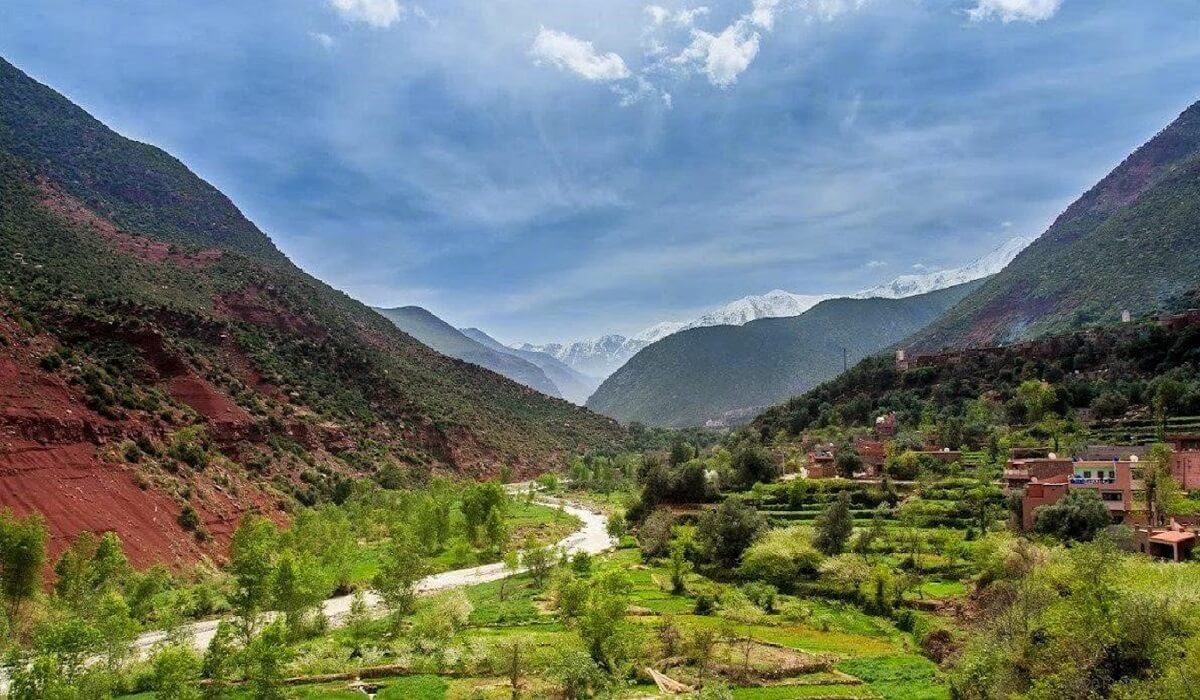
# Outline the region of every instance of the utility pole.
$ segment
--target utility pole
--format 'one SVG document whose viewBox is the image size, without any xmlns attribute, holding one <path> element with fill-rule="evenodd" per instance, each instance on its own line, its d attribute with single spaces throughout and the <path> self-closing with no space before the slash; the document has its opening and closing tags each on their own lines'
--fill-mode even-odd
<svg viewBox="0 0 1200 700">
<path fill-rule="evenodd" d="M 843 354 L 843 372 L 846 372 L 848 369 L 848 365 L 847 348 L 842 346 Z"/>
</svg>

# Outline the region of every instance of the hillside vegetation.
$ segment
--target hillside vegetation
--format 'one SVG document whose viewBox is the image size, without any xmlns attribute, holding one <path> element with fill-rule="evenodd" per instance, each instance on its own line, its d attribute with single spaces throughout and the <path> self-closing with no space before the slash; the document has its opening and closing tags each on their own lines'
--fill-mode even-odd
<svg viewBox="0 0 1200 700">
<path fill-rule="evenodd" d="M 671 335 L 642 350 L 602 384 L 588 402 L 588 407 L 617 419 L 671 427 L 698 426 L 710 421 L 735 423 L 747 421 L 756 410 L 802 392 L 841 372 L 844 359 L 851 364 L 906 337 L 951 307 L 979 284 L 971 283 L 905 299 L 834 299 L 823 302 L 798 317 L 762 319 L 739 326 L 717 326 L 692 329 Z"/>
<path fill-rule="evenodd" d="M 1117 320 L 1125 309 L 1142 316 L 1167 307 L 1172 299 L 1194 287 L 1200 273 L 1200 171 L 1200 105 L 1196 103 L 1059 215 L 1051 227 L 1003 270 L 948 313 L 906 343 L 912 348 L 930 352 L 944 347 L 987 346 Z"/>
<path fill-rule="evenodd" d="M 809 429 L 868 426 L 876 416 L 894 410 L 902 426 L 939 425 L 939 444 L 985 446 L 991 424 L 1005 420 L 1016 425 L 1031 423 L 1027 403 L 1018 394 L 1023 383 L 1034 381 L 1053 388 L 1050 404 L 1041 408 L 1065 417 L 1084 410 L 1086 416 L 1118 434 L 1110 436 L 1119 441 L 1129 439 L 1120 426 L 1141 424 L 1166 425 L 1172 417 L 1200 415 L 1200 324 L 1172 330 L 1150 323 L 1114 325 L 1048 337 L 1018 345 L 958 352 L 916 359 L 903 369 L 891 355 L 869 357 L 844 374 L 761 414 L 752 425 L 763 438 L 779 435 L 797 436 Z"/>
<path fill-rule="evenodd" d="M 47 87 L 0 60 L 0 336 L 0 504 L 47 513 L 55 549 L 81 529 L 119 532 L 138 562 L 187 559 L 217 552 L 246 509 L 274 511 L 339 495 L 351 475 L 373 475 L 386 482 L 425 478 L 432 470 L 472 476 L 495 473 L 504 463 L 526 473 L 556 465 L 564 452 L 616 444 L 625 436 L 612 421 L 526 388 L 474 365 L 442 356 L 401 332 L 377 313 L 293 266 L 225 197 L 159 149 L 122 138 Z M 87 479 L 93 489 L 69 487 Z"/>
</svg>

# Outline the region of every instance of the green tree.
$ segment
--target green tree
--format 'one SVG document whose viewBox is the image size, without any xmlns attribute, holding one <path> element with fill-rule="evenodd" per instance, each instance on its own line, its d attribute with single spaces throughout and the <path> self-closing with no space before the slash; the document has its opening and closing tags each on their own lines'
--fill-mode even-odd
<svg viewBox="0 0 1200 700">
<path fill-rule="evenodd" d="M 1181 497 L 1181 490 L 1172 473 L 1172 453 L 1170 447 L 1164 444 L 1156 444 L 1151 449 L 1148 459 L 1141 464 L 1143 486 L 1142 495 L 1143 504 L 1147 510 L 1148 522 L 1153 526 L 1159 526 L 1165 523 L 1168 515 Z"/>
<path fill-rule="evenodd" d="M 484 540 L 489 550 L 498 554 L 505 550 L 509 539 L 509 530 L 504 520 L 503 512 L 499 509 L 492 509 L 488 514 L 484 524 Z"/>
<path fill-rule="evenodd" d="M 169 646 L 156 651 L 152 661 L 153 683 L 156 700 L 198 700 L 202 697 L 199 687 L 201 668 L 201 659 L 189 646 Z"/>
<path fill-rule="evenodd" d="M 838 496 L 816 519 L 814 523 L 814 546 L 829 557 L 843 552 L 853 531 L 853 520 L 850 505 L 849 493 L 843 490 Z"/>
<path fill-rule="evenodd" d="M 575 625 L 588 653 L 599 666 L 611 672 L 615 671 L 628 659 L 632 649 L 632 630 L 628 628 L 625 618 L 632 585 L 621 571 L 610 571 L 588 582 L 588 591 Z"/>
<path fill-rule="evenodd" d="M 537 545 L 533 538 L 528 538 L 521 554 L 521 562 L 526 567 L 534 581 L 535 585 L 539 588 L 544 586 L 548 576 L 555 563 L 555 554 L 551 548 Z"/>
<path fill-rule="evenodd" d="M 273 599 L 276 609 L 283 613 L 286 625 L 293 639 L 303 636 L 308 619 L 330 590 L 330 585 L 315 559 L 286 550 L 279 557 L 273 580 Z"/>
<path fill-rule="evenodd" d="M 697 538 L 703 549 L 714 562 L 731 569 L 737 567 L 744 552 L 766 528 L 765 519 L 752 507 L 737 497 L 729 497 L 715 509 L 707 511 L 702 515 L 699 522 Z"/>
<path fill-rule="evenodd" d="M 1057 399 L 1055 388 L 1046 382 L 1032 379 L 1021 383 L 1016 392 L 1016 397 L 1024 409 L 1026 423 L 1031 424 L 1039 422 L 1053 407 Z"/>
<path fill-rule="evenodd" d="M 270 603 L 273 597 L 275 566 L 277 557 L 278 531 L 272 522 L 258 516 L 251 516 L 244 519 L 235 532 L 232 539 L 228 569 L 234 580 L 234 591 L 230 599 L 240 619 L 243 636 L 247 641 L 254 635 L 260 614 Z"/>
<path fill-rule="evenodd" d="M 1035 532 L 1054 536 L 1061 540 L 1086 542 L 1094 539 L 1097 534 L 1112 522 L 1108 509 L 1098 494 L 1092 489 L 1074 489 L 1068 491 L 1066 495 L 1056 503 L 1038 508 L 1035 512 Z"/>
<path fill-rule="evenodd" d="M 687 588 L 686 582 L 687 578 L 692 569 L 692 563 L 686 559 L 686 543 L 677 538 L 671 542 L 668 566 L 673 595 L 683 595 Z"/>
<path fill-rule="evenodd" d="M 468 485 L 462 493 L 460 509 L 462 513 L 468 539 L 475 545 L 479 545 L 483 540 L 483 530 L 493 511 L 498 511 L 500 519 L 504 516 L 507 506 L 507 495 L 501 485 L 496 482 L 484 482 Z"/>
<path fill-rule="evenodd" d="M 747 489 L 756 483 L 770 483 L 779 477 L 782 471 L 765 448 L 752 444 L 744 444 L 736 449 L 733 454 L 733 469 L 742 487 Z"/>
<path fill-rule="evenodd" d="M 291 654 L 288 644 L 288 631 L 282 620 L 276 620 L 268 625 L 248 643 L 242 653 L 242 665 L 250 695 L 255 700 L 275 700 L 284 697 L 283 688 L 284 671 Z"/>
<path fill-rule="evenodd" d="M 36 514 L 19 519 L 7 511 L 0 511 L 0 591 L 3 595 L 10 621 L 15 628 L 18 624 L 22 604 L 37 594 L 46 560 L 46 546 L 48 535 L 44 520 Z"/>
<path fill-rule="evenodd" d="M 419 546 L 408 532 L 400 530 L 394 533 L 386 550 L 379 570 L 374 579 L 373 586 L 396 616 L 396 621 L 401 616 L 412 612 L 415 600 L 415 588 L 420 579 L 428 573 L 429 568 Z"/>
<path fill-rule="evenodd" d="M 215 633 L 208 646 L 202 662 L 201 675 L 211 683 L 205 689 L 205 696 L 209 698 L 222 698 L 233 681 L 239 662 L 238 651 L 235 645 L 236 628 L 229 620 L 221 620 L 218 625 Z"/>
</svg>

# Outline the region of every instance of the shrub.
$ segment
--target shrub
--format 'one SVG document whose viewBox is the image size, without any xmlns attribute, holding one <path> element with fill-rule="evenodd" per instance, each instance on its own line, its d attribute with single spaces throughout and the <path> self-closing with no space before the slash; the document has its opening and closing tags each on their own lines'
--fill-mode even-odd
<svg viewBox="0 0 1200 700">
<path fill-rule="evenodd" d="M 738 575 L 745 579 L 763 581 L 784 590 L 790 590 L 797 580 L 815 578 L 823 556 L 811 544 L 806 534 L 798 527 L 770 531 L 748 549 L 743 556 Z"/>
</svg>

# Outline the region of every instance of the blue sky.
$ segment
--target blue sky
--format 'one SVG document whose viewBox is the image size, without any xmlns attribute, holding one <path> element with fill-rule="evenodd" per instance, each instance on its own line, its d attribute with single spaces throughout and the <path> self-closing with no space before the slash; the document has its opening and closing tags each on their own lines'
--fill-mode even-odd
<svg viewBox="0 0 1200 700">
<path fill-rule="evenodd" d="M 1200 8 L 1194 0 L 639 0 L 337 0 L 173 1 L 6 0 L 0 11 L 0 54 L 69 96 L 122 133 L 164 147 L 230 195 L 296 262 L 333 285 L 375 305 L 420 304 L 458 325 L 479 325 L 506 341 L 542 341 L 635 331 L 658 320 L 683 318 L 738 297 L 779 288 L 802 293 L 853 291 L 914 269 L 960 265 L 1015 235 L 1039 233 L 1066 204 L 1200 96 Z"/>
</svg>

